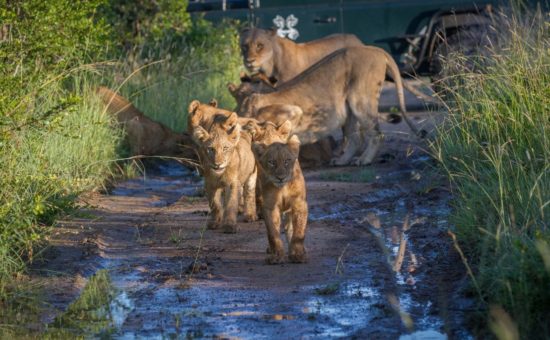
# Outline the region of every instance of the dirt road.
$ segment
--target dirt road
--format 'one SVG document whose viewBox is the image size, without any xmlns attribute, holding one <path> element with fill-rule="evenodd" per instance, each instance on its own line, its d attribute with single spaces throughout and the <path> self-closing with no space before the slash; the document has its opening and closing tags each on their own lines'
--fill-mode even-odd
<svg viewBox="0 0 550 340">
<path fill-rule="evenodd" d="M 465 272 L 447 234 L 450 195 L 444 181 L 433 169 L 434 162 L 421 150 L 424 146 L 410 136 L 405 124 L 396 125 L 384 124 L 385 144 L 376 164 L 363 168 L 327 168 L 305 171 L 310 212 L 306 240 L 309 262 L 305 264 L 266 265 L 264 261 L 267 242 L 263 221 L 252 223 L 241 222 L 239 232 L 233 235 L 204 229 L 208 201 L 201 195 L 202 181 L 192 171 L 174 163 L 164 163 L 148 171 L 146 176 L 117 184 L 110 194 L 91 194 L 82 198 L 83 207 L 76 216 L 60 221 L 51 240 L 52 246 L 36 275 L 43 276 L 53 311 L 45 317 L 47 321 L 76 297 L 89 276 L 99 269 L 108 269 L 120 295 L 117 302 L 123 308 L 113 309 L 117 328 L 115 338 L 163 338 L 167 337 L 273 339 L 318 338 L 409 338 L 435 339 L 468 336 L 464 324 L 464 313 L 473 303 L 459 293 L 465 282 Z M 412 114 L 416 122 L 431 126 L 435 114 L 423 112 Z"/>
</svg>

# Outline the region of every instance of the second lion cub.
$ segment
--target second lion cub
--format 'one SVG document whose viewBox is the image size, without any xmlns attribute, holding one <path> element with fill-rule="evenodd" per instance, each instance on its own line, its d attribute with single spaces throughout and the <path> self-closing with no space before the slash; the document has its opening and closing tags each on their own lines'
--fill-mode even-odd
<svg viewBox="0 0 550 340">
<path fill-rule="evenodd" d="M 267 145 L 258 139 L 252 146 L 258 167 L 263 201 L 262 211 L 266 226 L 269 245 L 266 261 L 270 264 L 282 263 L 284 259 L 284 248 L 280 236 L 280 230 L 281 220 L 283 220 L 289 242 L 288 257 L 291 262 L 300 263 L 306 262 L 306 251 L 304 245 L 305 236 L 307 224 L 308 208 L 306 200 L 306 189 L 304 179 L 298 159 L 300 144 L 298 137 L 294 135 L 284 141 L 277 141 Z"/>
</svg>

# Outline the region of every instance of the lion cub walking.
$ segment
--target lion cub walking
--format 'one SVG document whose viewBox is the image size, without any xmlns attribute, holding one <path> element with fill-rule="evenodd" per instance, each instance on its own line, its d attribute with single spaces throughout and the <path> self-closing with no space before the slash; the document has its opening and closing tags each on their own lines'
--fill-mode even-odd
<svg viewBox="0 0 550 340">
<path fill-rule="evenodd" d="M 205 183 L 205 189 L 209 202 L 211 213 L 207 226 L 210 230 L 222 227 L 225 233 L 235 233 L 237 229 L 237 215 L 239 207 L 239 196 L 242 187 L 244 199 L 244 216 L 246 221 L 257 221 L 255 194 L 257 175 L 257 169 L 254 156 L 251 150 L 251 135 L 241 130 L 237 114 L 211 105 L 201 104 L 197 101 L 193 101 L 189 107 L 189 130 L 192 134 L 192 138 L 198 146 L 198 152 Z"/>
<path fill-rule="evenodd" d="M 288 257 L 291 262 L 299 263 L 306 262 L 306 252 L 304 244 L 308 212 L 305 183 L 299 162 L 297 160 L 299 154 L 300 142 L 297 136 L 293 135 L 289 139 L 287 134 L 285 138 L 278 141 L 272 138 L 255 140 L 252 146 L 259 169 L 259 174 L 263 204 L 262 211 L 266 226 L 269 245 L 268 254 L 266 261 L 270 264 L 276 264 L 284 261 L 284 250 L 280 235 L 281 220 L 283 220 L 289 242 Z M 287 121 L 283 126 L 287 127 L 290 123 Z M 263 143 L 268 140 L 272 143 Z"/>
</svg>

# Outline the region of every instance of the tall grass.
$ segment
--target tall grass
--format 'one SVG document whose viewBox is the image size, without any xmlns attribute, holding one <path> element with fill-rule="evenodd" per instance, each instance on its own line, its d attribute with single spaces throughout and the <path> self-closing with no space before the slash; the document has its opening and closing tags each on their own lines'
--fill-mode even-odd
<svg viewBox="0 0 550 340">
<path fill-rule="evenodd" d="M 447 102 L 450 114 L 432 147 L 452 182 L 455 196 L 452 220 L 460 244 L 475 267 L 475 279 L 480 290 L 480 299 L 484 304 L 501 306 L 517 323 L 522 338 L 550 338 L 550 271 L 545 262 L 550 263 L 548 258 L 550 239 L 550 40 L 550 22 L 540 14 L 534 15 L 501 15 L 498 25 L 499 39 L 488 55 L 478 60 L 477 71 L 472 71 L 465 67 L 451 82 L 457 86 L 448 89 Z M 469 63 L 466 56 L 454 55 L 446 61 L 453 69 Z"/>
<path fill-rule="evenodd" d="M 141 51 L 131 53 L 136 56 L 122 62 L 123 67 L 118 71 L 118 78 L 121 79 L 131 75 L 120 91 L 127 97 L 143 112 L 149 117 L 166 125 L 176 131 L 183 131 L 186 127 L 188 105 L 194 98 L 206 103 L 215 98 L 221 107 L 231 109 L 235 108 L 235 101 L 227 89 L 227 82 L 236 82 L 239 78 L 239 73 L 242 67 L 238 42 L 237 25 L 228 23 L 216 26 L 204 21 L 194 21 L 186 40 L 179 41 L 175 48 L 174 43 L 164 41 L 153 46 L 144 46 Z"/>
<path fill-rule="evenodd" d="M 42 241 L 49 227 L 58 213 L 72 208 L 74 197 L 81 192 L 100 186 L 111 171 L 112 161 L 117 158 L 116 149 L 123 133 L 116 129 L 111 118 L 106 113 L 84 73 L 83 78 L 73 77 L 65 81 L 71 81 L 74 89 L 69 99 L 59 106 L 60 98 L 66 98 L 66 92 L 60 82 L 51 84 L 33 102 L 29 117 L 44 112 L 54 110 L 54 114 L 50 115 L 46 120 L 12 128 L 6 128 L 2 131 L 6 137 L 0 150 L 0 251 L 0 296 L 4 287 L 2 283 L 7 282 L 12 274 L 22 270 L 25 266 L 26 261 L 32 260 L 36 245 Z"/>
</svg>

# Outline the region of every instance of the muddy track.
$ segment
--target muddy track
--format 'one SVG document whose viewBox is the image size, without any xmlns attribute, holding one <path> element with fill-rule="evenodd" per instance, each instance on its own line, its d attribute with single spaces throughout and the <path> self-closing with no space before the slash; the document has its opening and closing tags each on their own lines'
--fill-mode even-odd
<svg viewBox="0 0 550 340">
<path fill-rule="evenodd" d="M 363 338 L 396 338 L 409 334 L 439 338 L 465 336 L 464 316 L 472 302 L 460 294 L 466 275 L 447 235 L 450 195 L 442 179 L 432 170 L 433 163 L 403 125 L 383 125 L 386 141 L 377 164 L 367 168 L 329 168 L 305 171 L 310 213 L 306 240 L 309 262 L 305 264 L 266 265 L 264 261 L 267 242 L 263 222 L 241 223 L 239 232 L 233 235 L 204 229 L 208 204 L 201 194 L 202 182 L 193 172 L 174 163 L 162 164 L 149 171 L 148 176 L 119 183 L 110 194 L 91 194 L 82 198 L 83 208 L 74 216 L 60 222 L 51 240 L 52 245 L 35 274 L 45 282 L 53 309 L 44 319 L 49 320 L 75 298 L 88 277 L 101 268 L 109 269 L 113 282 L 124 294 L 125 307 L 119 317 L 117 337 L 198 337 L 269 339 L 348 337 Z M 421 113 L 415 115 L 417 122 L 432 115 Z"/>
</svg>

